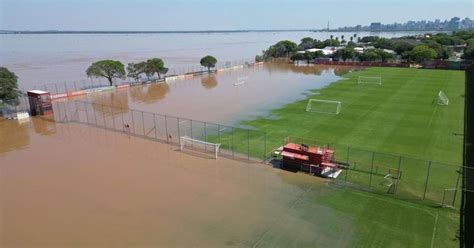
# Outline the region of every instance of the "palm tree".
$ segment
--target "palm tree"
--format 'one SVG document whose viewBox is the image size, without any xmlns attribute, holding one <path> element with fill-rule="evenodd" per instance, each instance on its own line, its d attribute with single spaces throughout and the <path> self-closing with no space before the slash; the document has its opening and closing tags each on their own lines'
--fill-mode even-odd
<svg viewBox="0 0 474 248">
<path fill-rule="evenodd" d="M 353 41 L 354 37 L 351 36 L 350 39 L 351 43 Z"/>
<path fill-rule="evenodd" d="M 341 40 L 344 40 L 344 35 L 341 35 Z"/>
<path fill-rule="evenodd" d="M 355 32 L 353 36 L 355 39 L 357 36 L 357 34 Z"/>
<path fill-rule="evenodd" d="M 332 40 L 334 36 L 332 35 L 330 35 L 330 39 Z"/>
</svg>

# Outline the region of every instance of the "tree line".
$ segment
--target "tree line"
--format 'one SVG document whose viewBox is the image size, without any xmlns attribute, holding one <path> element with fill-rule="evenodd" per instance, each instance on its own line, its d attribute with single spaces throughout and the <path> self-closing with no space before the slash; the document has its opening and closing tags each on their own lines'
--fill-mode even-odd
<svg viewBox="0 0 474 248">
<path fill-rule="evenodd" d="M 406 61 L 420 63 L 427 60 L 438 59 L 449 59 L 453 54 L 454 49 L 459 49 L 463 52 L 462 59 L 474 59 L 474 31 L 459 31 L 451 34 L 441 33 L 432 35 L 428 34 L 421 36 L 406 36 L 395 38 L 383 38 L 376 36 L 358 37 L 357 34 L 350 36 L 348 42 L 343 34 L 340 38 L 331 35 L 330 38 L 323 41 L 309 37 L 302 38 L 299 44 L 286 40 L 280 41 L 263 51 L 262 55 L 257 55 L 256 60 L 261 61 L 273 58 L 288 57 L 294 60 L 303 60 L 310 61 L 319 58 L 328 57 L 345 61 L 349 59 L 363 61 L 380 61 L 384 62 L 395 59 L 396 56 Z M 317 49 L 322 49 L 326 47 L 338 47 L 337 51 L 331 55 L 325 56 L 321 51 L 300 53 L 300 51 L 316 48 Z M 359 52 L 354 49 L 357 47 L 366 47 L 368 46 L 373 47 Z M 388 50 L 394 51 L 393 53 L 386 51 Z"/>
<path fill-rule="evenodd" d="M 113 85 L 113 79 L 124 79 L 127 77 L 131 78 L 138 82 L 143 74 L 146 76 L 148 80 L 156 75 L 158 79 L 162 79 L 162 75 L 166 74 L 169 70 L 165 65 L 163 60 L 159 58 L 153 58 L 146 61 L 135 63 L 128 63 L 126 69 L 122 62 L 114 60 L 101 60 L 93 63 L 87 68 L 86 73 L 88 77 L 104 78 L 107 79 L 111 86 Z M 217 63 L 217 59 L 213 56 L 207 55 L 200 60 L 201 66 L 206 67 L 210 73 L 212 68 L 214 68 Z"/>
</svg>

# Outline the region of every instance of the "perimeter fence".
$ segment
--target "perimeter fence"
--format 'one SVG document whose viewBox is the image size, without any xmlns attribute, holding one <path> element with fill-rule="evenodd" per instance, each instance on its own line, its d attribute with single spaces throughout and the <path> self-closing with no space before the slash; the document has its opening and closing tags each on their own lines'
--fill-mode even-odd
<svg viewBox="0 0 474 248">
<path fill-rule="evenodd" d="M 110 84 L 107 80 L 99 78 L 90 78 L 82 80 L 72 80 L 63 82 L 47 83 L 38 83 L 27 87 L 23 87 L 21 91 L 36 90 L 43 90 L 49 92 L 53 95 L 67 94 L 83 90 L 90 90 L 92 89 L 110 86 Z M 153 83 L 163 81 L 165 77 L 170 77 L 180 75 L 188 75 L 203 74 L 208 72 L 207 68 L 199 65 L 189 65 L 189 66 L 170 68 L 167 73 L 163 74 L 159 79 L 157 76 L 151 76 L 149 77 L 143 76 L 136 81 L 130 78 L 122 79 L 114 79 L 114 84 L 118 86 L 125 84 L 129 84 L 133 85 L 138 84 Z M 255 58 L 247 58 L 249 59 L 244 59 L 229 61 L 218 62 L 214 68 L 212 68 L 213 71 L 221 69 L 232 68 L 232 67 L 253 65 L 255 62 Z"/>
<path fill-rule="evenodd" d="M 424 201 L 429 203 L 459 207 L 460 199 L 461 174 L 463 167 L 442 163 L 371 151 L 347 146 L 291 137 L 282 138 L 275 134 L 269 135 L 264 132 L 243 127 L 238 127 L 143 111 L 83 101 L 66 101 L 54 103 L 54 120 L 61 122 L 74 122 L 124 133 L 129 135 L 179 146 L 181 136 L 186 136 L 203 141 L 222 144 L 218 155 L 230 158 L 266 162 L 272 160 L 275 155 L 274 150 L 289 142 L 322 146 L 334 149 L 336 162 L 349 164 L 349 168 L 341 173 L 337 179 L 333 181 L 335 186 L 352 187 L 382 194 L 389 194 L 396 198 L 418 201 Z"/>
</svg>

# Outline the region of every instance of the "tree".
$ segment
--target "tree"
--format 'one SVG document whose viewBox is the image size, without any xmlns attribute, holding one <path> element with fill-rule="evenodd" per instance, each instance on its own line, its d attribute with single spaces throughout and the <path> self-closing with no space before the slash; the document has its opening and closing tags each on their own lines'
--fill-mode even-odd
<svg viewBox="0 0 474 248">
<path fill-rule="evenodd" d="M 425 45 L 417 45 L 413 50 L 409 52 L 409 56 L 410 60 L 420 63 L 424 61 L 434 59 L 437 55 L 436 51 L 433 49 Z"/>
<path fill-rule="evenodd" d="M 298 61 L 305 60 L 306 58 L 306 53 L 297 53 L 293 54 L 290 58 L 293 62 Z"/>
<path fill-rule="evenodd" d="M 464 51 L 462 58 L 465 59 L 470 60 L 474 60 L 474 46 L 469 46 L 471 47 L 466 48 Z"/>
<path fill-rule="evenodd" d="M 126 70 L 127 68 L 128 77 L 133 78 L 137 83 L 140 77 L 140 74 L 144 73 L 144 62 L 139 62 L 141 63 L 130 63 L 128 64 Z"/>
<path fill-rule="evenodd" d="M 333 40 L 334 36 L 332 35 L 330 35 L 330 40 Z"/>
<path fill-rule="evenodd" d="M 387 60 L 392 59 L 394 58 L 393 54 L 390 53 L 385 51 L 382 49 L 375 49 L 375 53 L 379 56 L 382 62 L 386 62 Z"/>
<path fill-rule="evenodd" d="M 215 57 L 208 55 L 204 57 L 200 60 L 200 62 L 201 66 L 206 67 L 207 67 L 209 73 L 211 70 L 211 68 L 215 67 L 216 63 L 217 63 L 217 59 Z"/>
<path fill-rule="evenodd" d="M 264 61 L 264 57 L 260 55 L 256 55 L 255 57 L 255 61 L 258 62 L 263 62 Z"/>
<path fill-rule="evenodd" d="M 314 44 L 314 40 L 313 39 L 309 37 L 304 37 L 306 38 L 301 39 L 301 43 L 298 45 L 299 49 L 304 50 L 308 49 L 313 48 Z"/>
<path fill-rule="evenodd" d="M 96 62 L 92 64 L 87 68 L 86 73 L 88 77 L 98 77 L 96 78 L 102 77 L 106 78 L 109 82 L 112 87 L 113 83 L 113 79 L 116 78 L 120 78 L 125 79 L 126 74 L 124 66 L 120 61 L 108 60 L 102 60 Z"/>
<path fill-rule="evenodd" d="M 17 80 L 18 79 L 16 75 L 15 74 L 4 67 L 0 67 L 0 100 L 11 101 L 16 101 L 19 95 L 20 97 L 20 93 L 18 89 Z"/>
<path fill-rule="evenodd" d="M 156 73 L 159 79 L 161 79 L 161 74 L 165 74 L 168 72 L 168 68 L 165 67 L 164 64 L 163 60 L 159 58 L 153 58 L 148 60 L 147 61 L 145 66 L 145 70 L 144 70 L 147 75 L 148 76 L 152 76 Z"/>
<path fill-rule="evenodd" d="M 295 43 L 291 41 L 287 40 L 282 40 L 284 41 L 280 41 L 273 45 L 263 52 L 265 58 L 270 58 L 287 57 L 292 55 L 296 50 L 297 52 L 298 45 Z"/>
<path fill-rule="evenodd" d="M 384 38 L 380 38 L 374 42 L 373 43 L 373 44 L 375 48 L 388 49 L 393 49 L 394 47 L 393 42 L 389 39 Z"/>
<path fill-rule="evenodd" d="M 403 53 L 407 51 L 411 51 L 415 46 L 409 43 L 404 41 L 399 41 L 401 42 L 394 42 L 393 46 L 393 50 L 398 54 L 402 55 Z"/>
<path fill-rule="evenodd" d="M 364 51 L 362 52 L 364 53 L 359 54 L 358 57 L 360 61 L 375 61 L 380 60 L 380 56 L 379 55 L 375 50 L 376 49 L 368 49 Z"/>
<path fill-rule="evenodd" d="M 442 59 L 448 59 L 450 56 L 452 52 L 450 48 L 447 47 L 440 44 L 433 40 L 428 40 L 424 42 L 427 46 L 433 49 L 437 52 L 437 58 Z"/>
<path fill-rule="evenodd" d="M 345 47 L 347 48 L 340 49 L 336 51 L 335 56 L 335 57 L 342 58 L 343 61 L 347 61 L 345 60 L 350 59 L 354 58 L 355 54 L 355 52 L 354 48 L 350 47 Z"/>
</svg>

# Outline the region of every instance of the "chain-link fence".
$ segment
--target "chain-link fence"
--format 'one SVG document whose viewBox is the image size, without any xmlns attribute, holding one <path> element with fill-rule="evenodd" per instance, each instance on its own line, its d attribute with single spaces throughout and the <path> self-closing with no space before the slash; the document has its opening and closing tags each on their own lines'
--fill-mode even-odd
<svg viewBox="0 0 474 248">
<path fill-rule="evenodd" d="M 282 140 L 281 145 L 289 143 L 306 144 L 329 148 L 335 151 L 334 155 L 336 162 L 344 164 L 349 164 L 349 167 L 340 174 L 336 181 L 340 185 L 353 187 L 374 192 L 391 194 L 395 197 L 410 200 L 428 201 L 437 204 L 443 204 L 444 199 L 447 191 L 454 189 L 454 206 L 458 209 L 460 202 L 460 192 L 458 195 L 459 187 L 461 186 L 462 166 L 459 166 L 396 155 L 371 151 L 338 144 L 316 141 L 310 139 L 294 137 L 287 137 Z"/>
<path fill-rule="evenodd" d="M 18 99 L 12 100 L 0 100 L 0 116 L 2 116 L 6 118 L 10 118 L 14 116 L 18 112 L 29 112 L 30 109 L 28 101 L 28 97 L 26 95 L 22 95 L 17 98 Z"/>
<path fill-rule="evenodd" d="M 40 83 L 21 89 L 25 92 L 29 90 L 43 90 L 49 92 L 54 95 L 67 94 L 84 90 L 90 90 L 92 89 L 110 86 L 110 84 L 107 80 L 100 78 L 89 78 L 84 80 L 50 83 Z M 167 73 L 160 76 L 160 79 L 156 76 L 147 77 L 143 75 L 137 82 L 130 78 L 122 79 L 114 79 L 114 84 L 118 85 L 127 84 L 138 84 L 158 82 L 164 80 L 165 77 L 170 77 L 178 75 L 195 74 L 207 73 L 207 68 L 199 65 L 190 65 L 190 66 L 170 68 Z M 236 60 L 230 61 L 218 62 L 212 70 L 216 70 L 241 66 L 253 65 L 255 62 L 255 58 L 250 58 L 246 59 Z"/>
<path fill-rule="evenodd" d="M 458 190 L 461 186 L 462 167 L 401 156 L 370 151 L 342 145 L 314 141 L 300 138 L 288 137 L 276 143 L 277 137 L 267 137 L 267 133 L 247 128 L 242 128 L 179 117 L 81 101 L 68 101 L 54 104 L 54 117 L 56 121 L 65 122 L 75 122 L 125 133 L 131 135 L 178 146 L 181 142 L 179 137 L 186 136 L 202 141 L 221 144 L 219 156 L 258 161 L 267 161 L 272 158 L 273 151 L 280 146 L 290 142 L 302 144 L 324 146 L 335 150 L 335 162 L 350 164 L 348 168 L 344 170 L 334 182 L 339 186 L 356 187 L 360 189 L 383 194 L 389 194 L 397 198 L 443 205 L 451 201 L 453 206 L 458 208 L 460 203 L 460 194 Z"/>
<path fill-rule="evenodd" d="M 220 155 L 234 158 L 260 161 L 264 161 L 265 157 L 265 133 L 260 131 L 208 122 L 173 116 L 107 105 L 82 101 L 66 101 L 54 103 L 54 120 L 61 122 L 75 122 L 125 133 L 129 135 L 135 136 L 176 145 L 180 145 L 180 137 L 185 136 L 202 141 L 221 144 L 220 149 Z"/>
</svg>

